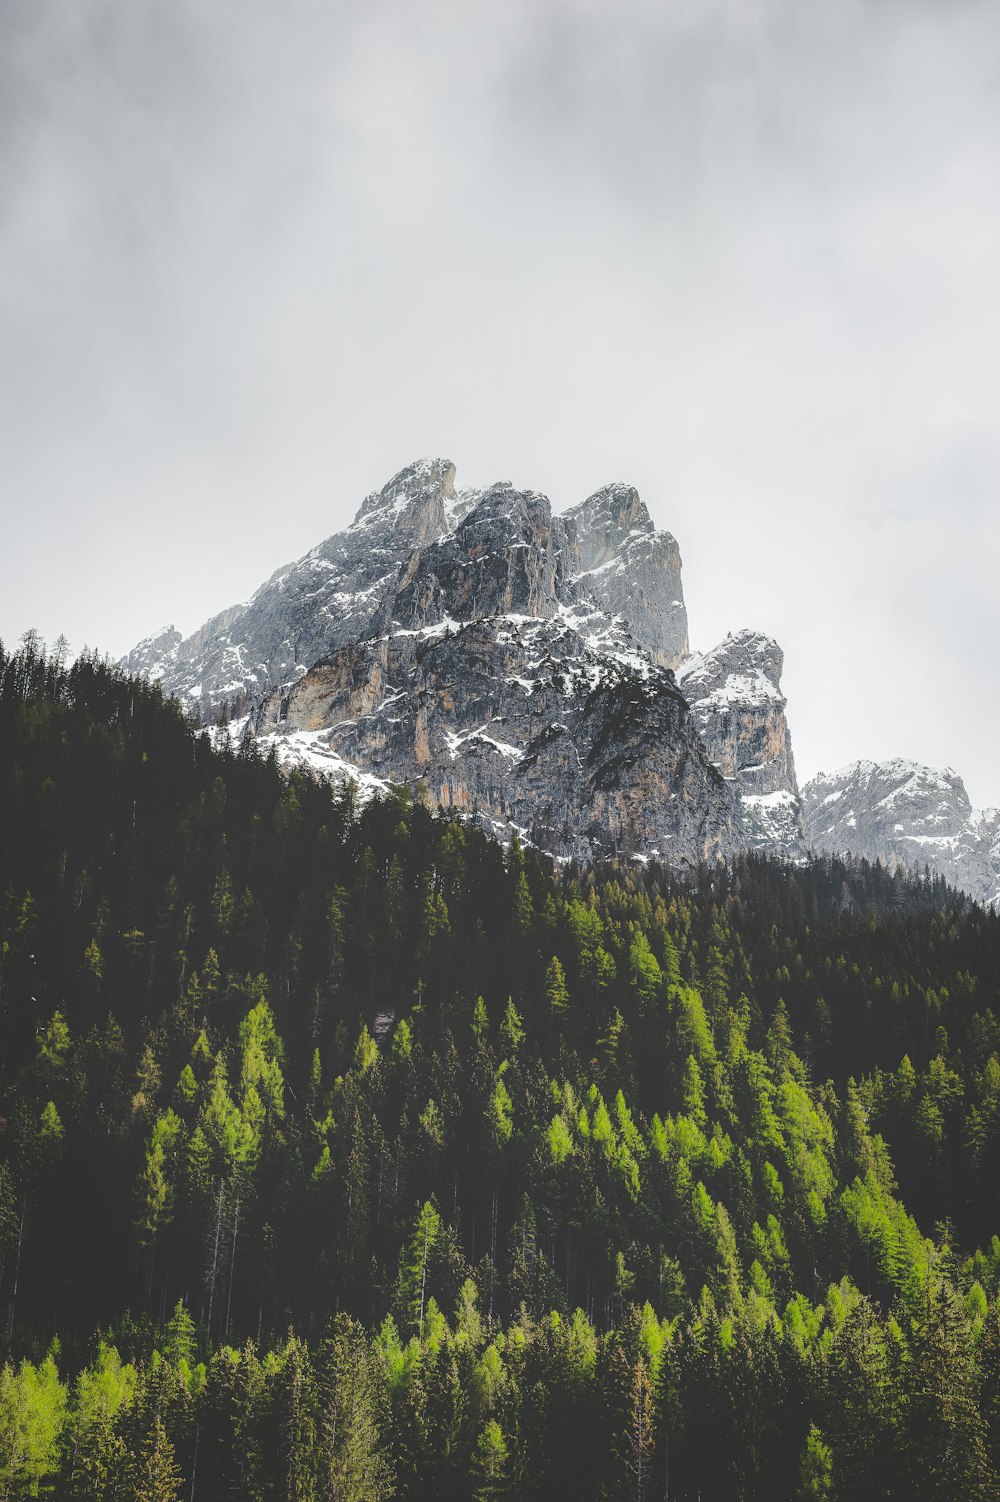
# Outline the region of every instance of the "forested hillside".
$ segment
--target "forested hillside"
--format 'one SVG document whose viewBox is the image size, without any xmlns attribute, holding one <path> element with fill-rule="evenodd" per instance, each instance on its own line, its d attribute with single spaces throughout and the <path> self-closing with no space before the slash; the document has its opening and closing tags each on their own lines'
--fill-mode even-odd
<svg viewBox="0 0 1000 1502">
<path fill-rule="evenodd" d="M 832 859 L 797 867 L 753 857 L 687 874 L 639 864 L 580 870 L 498 842 L 404 794 L 367 805 L 197 731 L 159 690 L 86 655 L 69 667 L 31 639 L 0 664 L 0 1498 L 253 1499 L 747 1499 L 992 1499 L 1000 1486 L 1000 920 L 935 882 Z"/>
</svg>

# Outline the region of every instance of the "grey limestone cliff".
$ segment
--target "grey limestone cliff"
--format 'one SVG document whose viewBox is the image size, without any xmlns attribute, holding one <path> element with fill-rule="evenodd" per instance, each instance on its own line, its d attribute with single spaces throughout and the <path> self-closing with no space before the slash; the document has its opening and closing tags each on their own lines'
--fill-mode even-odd
<svg viewBox="0 0 1000 1502">
<path fill-rule="evenodd" d="M 614 653 L 589 644 L 567 619 L 513 614 L 392 631 L 338 650 L 317 665 L 286 694 L 273 694 L 258 720 L 258 734 L 277 740 L 282 758 L 320 767 L 346 763 L 387 782 L 422 782 L 438 805 L 461 811 L 505 836 L 514 831 L 558 856 L 583 858 L 612 853 L 659 856 L 674 862 L 692 862 L 731 854 L 739 845 L 738 815 L 732 794 L 711 764 L 672 676 L 619 639 Z"/>
<path fill-rule="evenodd" d="M 591 601 L 609 615 L 621 617 L 659 665 L 676 669 L 688 654 L 688 626 L 681 582 L 681 560 L 678 546 L 671 534 L 656 531 L 646 508 L 633 487 L 617 484 L 605 487 L 560 517 L 567 594 L 572 598 Z"/>
<path fill-rule="evenodd" d="M 678 680 L 712 760 L 738 796 L 747 843 L 754 848 L 803 858 L 808 849 L 780 678 L 784 654 L 772 637 L 742 629 L 705 654 L 691 657 L 679 669 Z"/>
<path fill-rule="evenodd" d="M 328 654 L 291 688 L 274 690 L 254 718 L 255 734 L 275 739 L 285 759 L 298 757 L 329 767 L 332 758 L 388 782 L 422 782 L 436 802 L 507 834 L 514 830 L 563 858 L 617 852 L 692 862 L 729 854 L 740 842 L 735 799 L 710 761 L 673 675 L 625 625 L 567 583 L 579 581 L 579 559 L 590 557 L 587 525 L 573 521 L 572 552 L 567 547 L 567 530 L 543 495 L 501 484 L 488 488 L 450 533 L 413 550 L 366 636 Z M 635 511 L 621 521 L 628 533 Z"/>
</svg>

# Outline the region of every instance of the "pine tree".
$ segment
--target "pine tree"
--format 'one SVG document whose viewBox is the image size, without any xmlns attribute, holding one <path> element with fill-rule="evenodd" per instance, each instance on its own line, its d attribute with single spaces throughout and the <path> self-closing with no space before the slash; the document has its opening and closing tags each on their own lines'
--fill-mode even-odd
<svg viewBox="0 0 1000 1502">
<path fill-rule="evenodd" d="M 156 1414 L 153 1424 L 143 1443 L 136 1470 L 136 1476 L 133 1486 L 133 1495 L 137 1502 L 177 1502 L 183 1477 L 175 1463 L 174 1450 L 160 1415 Z"/>
<path fill-rule="evenodd" d="M 911 1319 L 908 1340 L 909 1358 L 903 1370 L 902 1451 L 913 1494 L 930 1502 L 947 1502 L 959 1496 L 973 1502 L 995 1497 L 996 1476 L 991 1474 L 986 1451 L 986 1428 L 976 1400 L 976 1373 L 971 1336 L 965 1312 L 955 1292 L 944 1283 L 929 1279 L 923 1306 Z"/>
<path fill-rule="evenodd" d="M 635 1502 L 642 1502 L 649 1495 L 653 1454 L 655 1443 L 655 1400 L 645 1361 L 641 1356 L 634 1365 L 630 1397 L 627 1460 L 631 1483 L 631 1494 Z"/>
<path fill-rule="evenodd" d="M 557 1025 L 569 1010 L 569 993 L 564 969 L 558 957 L 553 956 L 546 970 L 545 979 L 545 994 L 551 1020 Z"/>
<path fill-rule="evenodd" d="M 441 1218 L 431 1202 L 425 1202 L 416 1219 L 409 1239 L 401 1254 L 398 1284 L 398 1300 L 401 1315 L 422 1336 L 426 1306 L 429 1293 L 427 1285 L 429 1263 L 442 1232 Z"/>
<path fill-rule="evenodd" d="M 318 1381 L 320 1400 L 320 1452 L 321 1494 L 335 1502 L 378 1502 L 391 1494 L 390 1472 L 383 1446 L 383 1427 L 386 1421 L 382 1381 L 363 1331 L 349 1316 L 338 1314 L 318 1355 Z"/>
<path fill-rule="evenodd" d="M 799 1470 L 799 1483 L 796 1495 L 800 1502 L 829 1502 L 833 1495 L 833 1479 L 832 1456 L 829 1446 L 824 1443 L 822 1435 L 816 1424 L 811 1424 L 801 1455 Z"/>
<path fill-rule="evenodd" d="M 501 1429 L 496 1420 L 489 1420 L 477 1439 L 470 1467 L 470 1480 L 474 1502 L 501 1502 L 508 1494 L 508 1483 L 507 1472 L 509 1456 L 508 1447 Z"/>
</svg>

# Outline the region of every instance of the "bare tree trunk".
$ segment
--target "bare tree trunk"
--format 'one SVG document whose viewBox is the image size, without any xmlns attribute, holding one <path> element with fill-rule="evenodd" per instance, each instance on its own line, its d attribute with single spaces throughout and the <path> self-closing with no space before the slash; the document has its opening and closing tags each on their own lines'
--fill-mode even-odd
<svg viewBox="0 0 1000 1502">
<path fill-rule="evenodd" d="M 214 1241 L 212 1264 L 210 1278 L 209 1302 L 207 1320 L 207 1331 L 210 1342 L 212 1325 L 218 1262 L 219 1243 L 221 1232 L 221 1224 L 223 1189 L 223 1181 L 221 1177 L 218 1184 L 217 1205 L 217 1218 Z"/>
<path fill-rule="evenodd" d="M 16 1256 L 7 1335 L 8 1346 L 12 1338 L 15 1315 L 19 1276 L 19 1270 L 26 1210 L 26 1201 L 22 1201 L 22 1211 L 20 1222 Z"/>
<path fill-rule="evenodd" d="M 496 1271 L 496 1252 L 498 1221 L 498 1198 L 495 1186 L 492 1193 L 490 1243 L 491 1271 L 489 1312 L 491 1319 L 494 1312 L 494 1294 Z"/>
<path fill-rule="evenodd" d="M 425 1238 L 422 1261 L 419 1326 L 420 1339 L 422 1339 L 424 1316 L 426 1273 L 429 1245 L 429 1226 L 425 1231 Z"/>
<path fill-rule="evenodd" d="M 232 1235 L 230 1268 L 225 1327 L 225 1334 L 228 1339 L 230 1327 L 232 1294 L 233 1287 L 240 1204 L 239 1196 L 237 1196 L 234 1213 L 233 1235 Z"/>
</svg>

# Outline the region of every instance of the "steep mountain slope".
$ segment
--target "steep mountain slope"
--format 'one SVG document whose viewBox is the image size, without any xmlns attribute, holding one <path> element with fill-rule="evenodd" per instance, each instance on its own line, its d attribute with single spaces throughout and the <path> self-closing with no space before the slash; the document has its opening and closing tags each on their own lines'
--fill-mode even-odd
<svg viewBox="0 0 1000 1502">
<path fill-rule="evenodd" d="M 802 793 L 808 839 L 817 850 L 856 855 L 894 867 L 929 866 L 951 884 L 985 903 L 1000 904 L 1000 810 L 974 811 L 962 780 L 953 770 L 938 771 L 903 759 L 883 763 L 861 760 L 832 774 L 821 773 L 805 786 Z"/>
<path fill-rule="evenodd" d="M 247 604 L 226 610 L 184 641 L 172 630 L 138 645 L 123 664 L 154 679 L 209 721 L 223 719 L 236 734 L 269 738 L 282 762 L 353 777 L 368 787 L 420 781 L 434 800 L 508 834 L 513 829 L 562 857 L 621 852 L 686 861 L 714 859 L 749 845 L 799 856 L 805 851 L 779 677 L 782 653 L 771 640 L 745 632 L 690 665 L 683 694 L 672 673 L 690 660 L 679 548 L 671 535 L 658 532 L 635 489 L 611 484 L 559 516 L 545 496 L 501 482 L 479 491 L 457 491 L 451 462 L 429 458 L 408 467 L 363 503 L 352 525 L 271 577 Z"/>
</svg>

